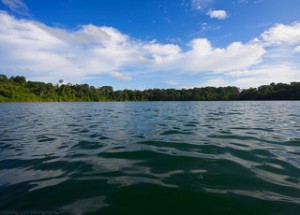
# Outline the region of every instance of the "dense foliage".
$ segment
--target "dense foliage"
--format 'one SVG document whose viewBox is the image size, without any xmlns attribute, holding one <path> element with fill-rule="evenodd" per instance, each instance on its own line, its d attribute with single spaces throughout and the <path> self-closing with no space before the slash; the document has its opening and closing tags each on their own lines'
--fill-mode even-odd
<svg viewBox="0 0 300 215">
<path fill-rule="evenodd" d="M 240 90 L 236 87 L 210 87 L 187 89 L 178 90 L 176 89 L 152 89 L 140 91 L 141 90 L 122 90 L 114 91 L 111 86 L 105 86 L 96 88 L 87 84 L 76 85 L 68 84 L 63 84 L 61 79 L 58 84 L 54 85 L 50 83 L 37 82 L 27 81 L 25 77 L 21 76 L 11 77 L 9 78 L 4 75 L 0 75 L 0 102 L 39 102 L 43 101 L 48 102 L 73 101 L 201 101 L 224 100 L 300 100 L 300 82 L 293 82 L 289 84 L 280 83 L 261 86 L 257 88 L 252 88 L 244 90 Z"/>
</svg>

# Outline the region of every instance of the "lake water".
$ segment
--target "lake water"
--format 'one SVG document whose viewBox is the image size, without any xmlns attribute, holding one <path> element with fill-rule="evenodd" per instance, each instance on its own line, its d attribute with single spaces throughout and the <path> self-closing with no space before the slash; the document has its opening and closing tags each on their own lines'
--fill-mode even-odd
<svg viewBox="0 0 300 215">
<path fill-rule="evenodd" d="M 161 214 L 298 214 L 300 210 L 300 101 L 266 102 L 161 102 L 117 103 L 0 103 L 0 214 Z"/>
</svg>

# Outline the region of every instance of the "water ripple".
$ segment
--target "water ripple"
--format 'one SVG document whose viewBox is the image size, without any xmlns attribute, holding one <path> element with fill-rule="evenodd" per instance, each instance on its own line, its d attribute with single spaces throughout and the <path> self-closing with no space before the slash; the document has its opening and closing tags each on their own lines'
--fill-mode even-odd
<svg viewBox="0 0 300 215">
<path fill-rule="evenodd" d="M 0 104 L 0 208 L 4 210 L 33 210 L 40 211 L 51 210 L 73 214 L 95 213 L 108 214 L 130 214 L 135 211 L 151 214 L 156 213 L 155 208 L 159 208 L 167 213 L 178 214 L 200 211 L 208 213 L 238 213 L 242 211 L 271 214 L 278 213 L 296 214 L 300 209 L 300 116 L 298 112 L 300 108 L 300 102 L 150 102 L 148 103 L 34 103 Z"/>
</svg>

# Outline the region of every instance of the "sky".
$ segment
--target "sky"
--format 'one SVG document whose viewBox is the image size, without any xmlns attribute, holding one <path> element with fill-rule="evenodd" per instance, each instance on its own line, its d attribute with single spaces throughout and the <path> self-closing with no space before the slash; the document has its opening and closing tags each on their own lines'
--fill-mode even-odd
<svg viewBox="0 0 300 215">
<path fill-rule="evenodd" d="M 300 80 L 300 0 L 131 0 L 0 0 L 0 73 L 9 76 L 24 75 L 28 80 L 50 82 L 55 84 L 63 78 L 64 83 L 81 84 L 85 83 L 97 87 L 110 85 L 115 89 L 188 88 L 211 86 L 236 86 L 242 89 L 278 82 L 288 83 Z"/>
</svg>

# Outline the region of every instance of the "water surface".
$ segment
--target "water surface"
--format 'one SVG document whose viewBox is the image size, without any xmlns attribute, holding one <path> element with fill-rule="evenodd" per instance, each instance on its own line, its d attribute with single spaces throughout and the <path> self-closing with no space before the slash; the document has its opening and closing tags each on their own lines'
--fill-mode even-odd
<svg viewBox="0 0 300 215">
<path fill-rule="evenodd" d="M 297 214 L 300 210 L 300 102 L 161 102 L 117 103 L 0 103 L 0 213 L 15 212 L 46 212 L 50 214 L 210 214 L 222 213 L 233 214 Z"/>
</svg>

